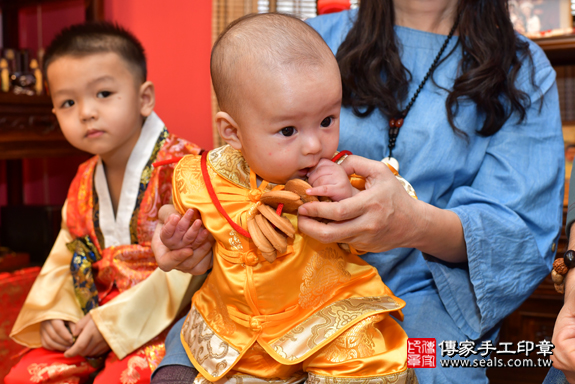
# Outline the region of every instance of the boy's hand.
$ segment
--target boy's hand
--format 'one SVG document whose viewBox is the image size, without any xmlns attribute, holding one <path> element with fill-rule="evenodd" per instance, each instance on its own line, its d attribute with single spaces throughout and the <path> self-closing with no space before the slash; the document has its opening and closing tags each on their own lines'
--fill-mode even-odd
<svg viewBox="0 0 575 384">
<path fill-rule="evenodd" d="M 63 320 L 46 320 L 41 322 L 40 329 L 40 333 L 42 345 L 45 349 L 59 351 L 66 351 L 74 342 L 74 338 Z"/>
<path fill-rule="evenodd" d="M 353 196 L 359 191 L 351 185 L 349 178 L 344 168 L 340 165 L 335 163 L 328 159 L 321 159 L 314 169 L 308 174 L 308 183 L 314 187 L 306 191 L 306 194 L 317 196 L 325 196 L 336 202 Z"/>
<path fill-rule="evenodd" d="M 102 355 L 111 349 L 109 346 L 92 319 L 89 313 L 76 323 L 72 330 L 74 336 L 77 336 L 76 342 L 63 355 L 68 358 L 76 356 L 78 355 L 86 357 L 96 357 Z"/>
<path fill-rule="evenodd" d="M 159 213 L 159 221 L 152 240 L 152 249 L 160 269 L 167 272 L 173 269 L 196 275 L 204 274 L 212 265 L 212 246 L 215 241 L 211 235 L 203 226 L 198 214 L 195 210 L 188 210 L 183 217 L 178 214 L 173 205 L 169 204 L 162 207 Z"/>
</svg>

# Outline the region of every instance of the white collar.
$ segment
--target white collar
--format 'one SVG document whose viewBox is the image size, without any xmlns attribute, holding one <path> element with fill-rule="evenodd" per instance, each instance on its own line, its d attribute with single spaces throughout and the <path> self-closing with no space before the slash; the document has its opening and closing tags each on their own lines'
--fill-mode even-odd
<svg viewBox="0 0 575 384">
<path fill-rule="evenodd" d="M 98 159 L 95 172 L 95 184 L 99 202 L 99 218 L 100 228 L 104 238 L 105 247 L 131 244 L 130 227 L 130 222 L 136 203 L 139 191 L 141 175 L 152 153 L 158 138 L 165 126 L 156 113 L 152 112 L 146 119 L 137 142 L 132 151 L 125 170 L 117 214 L 115 218 L 102 160 Z"/>
</svg>

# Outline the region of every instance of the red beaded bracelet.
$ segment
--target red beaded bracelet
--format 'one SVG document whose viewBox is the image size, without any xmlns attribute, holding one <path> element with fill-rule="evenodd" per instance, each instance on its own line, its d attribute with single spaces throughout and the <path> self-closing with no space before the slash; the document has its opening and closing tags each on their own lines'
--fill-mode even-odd
<svg viewBox="0 0 575 384">
<path fill-rule="evenodd" d="M 568 250 L 563 256 L 562 258 L 558 258 L 554 261 L 551 276 L 554 283 L 555 290 L 559 293 L 563 294 L 565 289 L 565 277 L 567 273 L 571 268 L 575 267 L 575 250 Z"/>
</svg>

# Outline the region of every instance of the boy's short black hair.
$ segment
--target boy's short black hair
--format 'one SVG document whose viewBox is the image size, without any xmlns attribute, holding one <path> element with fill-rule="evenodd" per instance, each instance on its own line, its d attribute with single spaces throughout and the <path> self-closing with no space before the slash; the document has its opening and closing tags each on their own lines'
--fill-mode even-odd
<svg viewBox="0 0 575 384">
<path fill-rule="evenodd" d="M 105 53 L 112 52 L 117 54 L 128 63 L 131 67 L 137 71 L 136 78 L 139 77 L 142 83 L 146 81 L 147 75 L 147 67 L 145 54 L 143 46 L 133 34 L 117 24 L 106 22 L 89 22 L 70 26 L 60 31 L 47 48 L 45 54 L 43 67 L 45 74 L 49 65 L 60 57 L 68 55 L 80 57 L 97 53 Z"/>
</svg>

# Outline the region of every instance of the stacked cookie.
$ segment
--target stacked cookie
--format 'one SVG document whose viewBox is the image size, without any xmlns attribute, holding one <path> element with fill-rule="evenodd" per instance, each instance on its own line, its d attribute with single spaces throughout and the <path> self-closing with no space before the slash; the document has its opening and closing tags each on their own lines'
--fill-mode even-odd
<svg viewBox="0 0 575 384">
<path fill-rule="evenodd" d="M 288 180 L 283 190 L 267 192 L 262 195 L 260 200 L 261 204 L 257 208 L 259 212 L 255 215 L 253 219 L 248 220 L 248 230 L 252 239 L 264 258 L 271 263 L 277 258 L 277 251 L 281 254 L 287 252 L 287 237 L 294 238 L 295 234 L 295 230 L 290 221 L 286 218 L 281 216 L 276 210 L 279 205 L 283 205 L 282 212 L 293 214 L 297 214 L 298 207 L 305 203 L 315 201 L 319 201 L 317 197 L 313 196 L 308 196 L 305 191 L 312 187 L 306 182 L 299 179 Z"/>
</svg>

